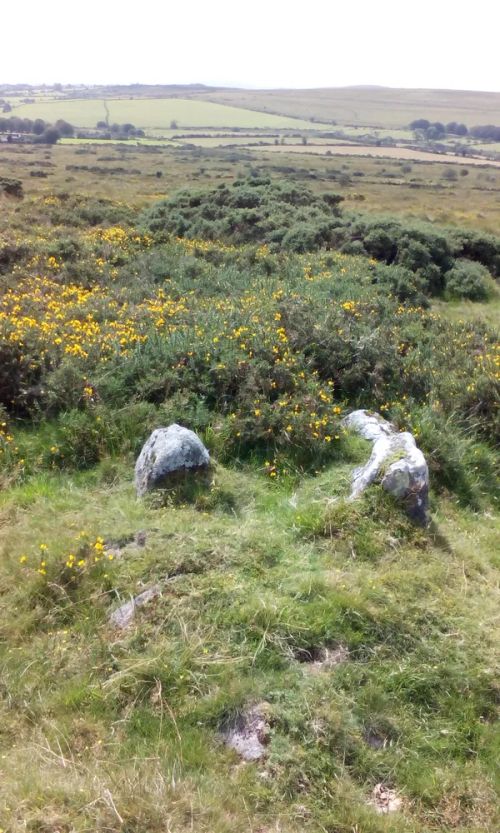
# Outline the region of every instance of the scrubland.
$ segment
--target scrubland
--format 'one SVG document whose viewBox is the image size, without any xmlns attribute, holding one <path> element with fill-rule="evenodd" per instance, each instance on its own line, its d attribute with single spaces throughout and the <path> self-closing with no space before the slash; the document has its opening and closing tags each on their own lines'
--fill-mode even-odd
<svg viewBox="0 0 500 833">
<path fill-rule="evenodd" d="M 257 153 L 197 149 L 167 150 L 57 147 L 3 150 L 0 175 L 21 180 L 23 198 L 2 194 L 0 240 L 0 543 L 1 633 L 0 827 L 7 833 L 218 831 L 363 833 L 496 830 L 498 741 L 498 442 L 499 362 L 497 325 L 500 242 L 492 233 L 498 209 L 493 169 L 441 182 L 441 167 L 417 165 L 405 172 L 393 162 L 311 160 L 287 171 Z M 342 416 L 357 406 L 374 409 L 415 435 L 430 467 L 432 523 L 419 529 L 377 485 L 356 503 L 347 500 L 352 469 L 368 458 L 369 446 L 343 429 Z M 178 421 L 200 434 L 215 462 L 209 483 L 190 482 L 137 501 L 132 481 L 134 460 L 152 428 Z M 222 741 L 226 723 L 258 703 L 265 703 L 271 731 L 263 760 L 245 764 Z M 120 603 L 159 582 L 162 592 L 124 631 L 111 627 L 109 615 Z M 380 816 L 369 801 L 379 783 L 402 799 L 398 812 Z M 377 174 L 399 171 L 404 185 Z M 421 188 L 410 191 L 410 174 L 420 179 Z M 325 650 L 339 661 L 321 665 Z"/>
</svg>

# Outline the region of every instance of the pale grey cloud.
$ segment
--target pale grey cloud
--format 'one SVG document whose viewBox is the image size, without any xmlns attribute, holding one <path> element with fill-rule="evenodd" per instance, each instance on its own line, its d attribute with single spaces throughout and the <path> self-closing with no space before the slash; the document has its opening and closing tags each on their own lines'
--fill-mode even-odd
<svg viewBox="0 0 500 833">
<path fill-rule="evenodd" d="M 419 0 L 418 4 L 395 0 L 359 0 L 349 3 L 332 0 L 304 0 L 294 3 L 289 0 L 223 0 L 179 2 L 150 0 L 88 0 L 73 5 L 65 0 L 26 0 L 22 3 L 4 3 L 1 11 L 2 43 L 0 54 L 0 82 L 125 83 L 201 83 L 254 87 L 291 87 L 340 86 L 354 84 L 489 90 L 500 91 L 497 45 L 500 17 L 500 5 L 492 0 L 479 0 L 465 6 L 451 0 Z"/>
</svg>

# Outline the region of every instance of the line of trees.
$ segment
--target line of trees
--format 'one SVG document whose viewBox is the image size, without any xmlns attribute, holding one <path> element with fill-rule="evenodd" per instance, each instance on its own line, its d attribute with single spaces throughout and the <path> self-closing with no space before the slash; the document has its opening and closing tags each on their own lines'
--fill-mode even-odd
<svg viewBox="0 0 500 833">
<path fill-rule="evenodd" d="M 462 123 L 452 122 L 447 123 L 446 125 L 440 122 L 432 122 L 423 118 L 412 121 L 409 126 L 413 130 L 424 134 L 427 139 L 434 140 L 442 138 L 448 134 L 454 135 L 462 137 L 468 135 L 469 131 L 466 125 Z"/>
<path fill-rule="evenodd" d="M 409 126 L 412 130 L 424 135 L 428 140 L 436 140 L 442 138 L 447 135 L 451 135 L 463 137 L 468 136 L 487 140 L 500 141 L 500 126 L 490 124 L 486 125 L 478 125 L 468 128 L 465 124 L 456 122 L 450 122 L 446 124 L 437 121 L 433 123 L 426 119 L 421 118 L 411 122 Z"/>
<path fill-rule="evenodd" d="M 62 119 L 57 120 L 53 125 L 39 118 L 33 120 L 16 116 L 10 117 L 0 117 L 0 133 L 12 134 L 13 133 L 25 135 L 27 141 L 54 144 L 62 137 L 70 137 L 74 135 L 74 127 L 68 122 Z"/>
<path fill-rule="evenodd" d="M 125 138 L 140 137 L 144 137 L 145 134 L 143 130 L 130 123 L 126 123 L 122 124 L 114 123 L 110 125 L 105 121 L 99 121 L 96 126 L 97 130 L 104 131 L 109 134 L 114 138 L 119 137 Z"/>
<path fill-rule="evenodd" d="M 470 134 L 476 138 L 487 139 L 500 142 L 500 126 L 490 125 L 479 125 L 474 127 L 470 129 Z"/>
<path fill-rule="evenodd" d="M 144 130 L 136 127 L 130 123 L 126 123 L 122 124 L 114 123 L 110 125 L 107 121 L 102 120 L 97 122 L 95 129 L 81 129 L 76 134 L 77 138 L 86 139 L 102 139 L 104 140 L 141 138 L 145 136 Z"/>
</svg>

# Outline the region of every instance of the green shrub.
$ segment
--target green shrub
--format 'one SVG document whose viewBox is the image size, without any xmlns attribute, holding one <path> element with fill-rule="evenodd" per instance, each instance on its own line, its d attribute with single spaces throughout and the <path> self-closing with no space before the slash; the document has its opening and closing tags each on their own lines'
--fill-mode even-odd
<svg viewBox="0 0 500 833">
<path fill-rule="evenodd" d="M 378 264 L 373 270 L 373 282 L 384 288 L 400 301 L 416 306 L 420 306 L 424 307 L 428 305 L 428 299 L 426 291 L 427 287 L 426 281 L 420 274 L 416 274 L 403 266 L 396 265 L 392 266 L 387 266 L 383 264 Z"/>
<path fill-rule="evenodd" d="M 462 298 L 476 301 L 485 300 L 488 295 L 488 290 L 487 281 L 490 276 L 487 269 L 479 263 L 463 259 L 455 261 L 454 267 L 446 274 L 446 295 L 450 298 Z"/>
<path fill-rule="evenodd" d="M 418 276 L 420 290 L 431 296 L 443 294 L 447 274 L 454 265 L 454 257 L 465 257 L 484 264 L 495 274 L 500 270 L 500 239 L 480 233 L 442 229 L 438 230 L 429 223 L 404 221 L 399 218 L 349 213 L 340 214 L 338 207 L 341 197 L 334 194 L 317 197 L 305 187 L 260 177 L 251 177 L 204 192 L 183 191 L 148 208 L 141 216 L 141 225 L 160 240 L 168 233 L 193 239 L 219 240 L 238 245 L 245 243 L 268 244 L 273 250 L 284 249 L 294 252 L 309 252 L 325 248 L 336 248 L 347 254 L 366 254 L 389 265 L 397 264 Z M 414 292 L 403 293 L 401 283 L 398 291 L 402 300 L 410 300 Z"/>
<path fill-rule="evenodd" d="M 47 430 L 39 435 L 41 447 L 33 446 L 31 441 L 25 451 L 27 466 L 36 467 L 36 463 L 31 462 L 40 454 L 43 467 L 70 469 L 86 469 L 108 457 L 131 454 L 136 457 L 148 435 L 159 424 L 156 408 L 142 401 L 117 410 L 100 406 L 86 410 L 75 409 L 60 414 L 55 422 L 47 424 Z"/>
<path fill-rule="evenodd" d="M 16 179 L 2 176 L 0 179 L 0 193 L 3 191 L 6 195 L 21 198 L 23 197 L 23 184 L 21 180 Z"/>
<path fill-rule="evenodd" d="M 454 250 L 455 257 L 476 261 L 483 265 L 497 278 L 500 274 L 500 239 L 490 234 L 479 231 L 467 229 L 454 229 L 450 231 L 450 240 Z"/>
<path fill-rule="evenodd" d="M 388 263 L 392 262 L 395 258 L 396 254 L 396 248 L 394 240 L 394 235 L 389 233 L 385 228 L 372 228 L 363 237 L 363 246 L 370 255 L 378 260 L 382 260 Z"/>
<path fill-rule="evenodd" d="M 28 257 L 30 250 L 25 240 L 19 241 L 7 240 L 0 240 L 0 273 L 3 273 L 7 271 L 17 264 L 22 262 Z"/>
<path fill-rule="evenodd" d="M 306 187 L 283 180 L 273 181 L 267 178 L 251 177 L 238 180 L 230 186 L 222 185 L 210 191 L 198 192 L 182 191 L 168 200 L 162 201 L 143 212 L 141 221 L 144 228 L 156 234 L 166 232 L 179 236 L 217 240 L 239 244 L 255 242 L 275 245 L 279 244 L 292 251 L 308 251 L 320 247 L 329 241 L 330 231 L 335 227 L 337 212 L 336 206 L 343 199 L 337 195 L 329 195 L 325 198 L 315 196 Z"/>
</svg>

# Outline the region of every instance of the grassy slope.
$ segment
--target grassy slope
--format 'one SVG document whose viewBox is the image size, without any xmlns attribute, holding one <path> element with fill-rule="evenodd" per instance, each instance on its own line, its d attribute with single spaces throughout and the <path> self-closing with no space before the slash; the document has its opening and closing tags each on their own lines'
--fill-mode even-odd
<svg viewBox="0 0 500 833">
<path fill-rule="evenodd" d="M 304 120 L 274 115 L 222 104 L 185 99 L 106 99 L 110 123 L 132 123 L 139 128 L 169 128 L 173 119 L 177 122 L 180 128 L 197 127 L 284 128 L 301 130 L 317 126 Z M 19 116 L 33 119 L 40 118 L 50 122 L 62 118 L 79 127 L 94 128 L 97 122 L 106 119 L 106 113 L 103 101 L 75 99 L 68 101 L 26 104 L 18 107 L 12 112 Z"/>
<path fill-rule="evenodd" d="M 424 118 L 446 122 L 453 121 L 464 122 L 468 125 L 500 123 L 500 93 L 441 90 L 415 90 L 384 88 L 351 88 L 347 87 L 306 90 L 274 90 L 246 91 L 242 90 L 211 92 L 197 96 L 216 102 L 309 119 L 334 120 L 340 124 L 365 125 L 384 127 L 404 127 L 415 118 Z"/>
<path fill-rule="evenodd" d="M 489 513 L 475 515 L 445 498 L 433 501 L 436 525 L 428 535 L 415 533 L 377 492 L 344 515 L 336 516 L 327 499 L 345 492 L 353 459 L 299 485 L 294 510 L 287 488 L 273 486 L 261 471 L 218 469 L 210 497 L 193 505 L 160 508 L 136 502 L 131 483 L 132 461 L 106 462 L 87 475 L 43 475 L 0 496 L 0 654 L 1 672 L 0 827 L 12 833 L 29 830 L 39 833 L 207 831 L 362 833 L 496 830 L 494 786 L 494 660 L 497 526 Z M 102 148 L 77 155 L 77 148 L 2 148 L 2 172 L 22 177 L 28 198 L 61 189 L 104 195 L 139 204 L 196 177 L 202 165 L 207 182 L 234 175 L 241 162 L 230 163 L 222 153 L 204 156 L 109 149 L 115 161 L 101 161 Z M 408 176 L 427 183 L 424 190 L 403 190 L 407 204 L 379 173 L 401 170 L 394 162 L 354 161 L 367 176 L 352 186 L 383 206 L 417 212 L 444 210 L 481 211 L 496 195 L 489 173 L 475 172 L 435 193 L 444 166 L 416 165 Z M 246 703 L 262 699 L 270 701 L 274 730 L 267 764 L 242 766 L 219 742 L 220 721 Z M 130 548 L 72 589 L 57 581 L 57 567 L 84 528 L 93 536 L 113 539 L 144 529 L 149 533 L 145 550 Z M 116 602 L 175 569 L 179 573 L 159 602 L 140 613 L 130 633 L 116 634 L 107 626 L 107 614 Z M 296 648 L 328 643 L 349 645 L 350 661 L 316 676 L 293 658 Z M 404 812 L 388 819 L 377 817 L 365 804 L 375 783 L 384 780 L 404 796 Z M 140 168 L 140 173 L 115 176 L 65 170 L 67 163 L 92 164 Z M 36 564 L 46 543 L 50 583 L 18 562 L 23 553 Z M 493 304 L 446 306 L 447 315 L 494 314 Z M 324 160 L 309 160 L 308 169 L 319 171 L 318 190 L 333 188 Z M 53 162 L 47 181 L 29 178 L 30 162 Z M 23 229 L 18 203 L 4 199 L 13 228 Z M 383 742 L 378 750 L 366 741 L 374 735 Z M 154 173 L 165 170 L 160 184 Z"/>
<path fill-rule="evenodd" d="M 480 320 L 486 322 L 492 327 L 497 327 L 500 320 L 500 292 L 492 286 L 492 296 L 488 302 L 483 303 L 467 301 L 450 302 L 436 301 L 433 303 L 433 307 L 440 315 L 444 316 L 453 321 L 463 322 L 476 321 Z"/>
<path fill-rule="evenodd" d="M 48 475 L 18 488 L 1 498 L 1 679 L 8 696 L 2 700 L 0 815 L 8 831 L 211 831 L 362 831 L 494 831 L 494 710 L 495 524 L 489 515 L 475 516 L 443 500 L 434 505 L 436 524 L 429 534 L 410 529 L 397 510 L 375 491 L 368 500 L 336 516 L 327 507 L 330 496 L 345 494 L 352 462 L 301 482 L 291 507 L 289 493 L 256 471 L 217 469 L 208 501 L 163 507 L 136 501 L 130 480 L 131 467 L 107 463 L 88 476 Z M 21 553 L 28 553 L 28 564 L 38 562 L 42 543 L 49 572 L 63 558 L 81 530 L 113 540 L 146 529 L 148 537 L 145 549 L 129 548 L 77 587 L 47 580 L 18 563 Z M 221 743 L 218 732 L 222 720 L 250 702 L 269 701 L 273 728 L 267 761 L 243 766 Z M 174 571 L 179 575 L 167 584 L 162 598 L 138 615 L 128 632 L 114 633 L 107 624 L 108 611 L 122 598 Z M 293 657 L 297 649 L 328 644 L 348 645 L 351 659 L 334 669 L 315 674 Z M 404 798 L 403 812 L 389 819 L 377 816 L 365 803 L 379 780 L 394 786 Z M 337 531 L 323 536 L 324 519 Z M 367 742 L 378 737 L 380 749 Z"/>
</svg>

